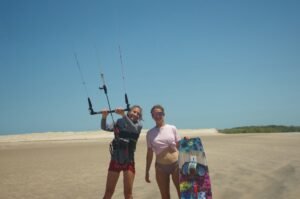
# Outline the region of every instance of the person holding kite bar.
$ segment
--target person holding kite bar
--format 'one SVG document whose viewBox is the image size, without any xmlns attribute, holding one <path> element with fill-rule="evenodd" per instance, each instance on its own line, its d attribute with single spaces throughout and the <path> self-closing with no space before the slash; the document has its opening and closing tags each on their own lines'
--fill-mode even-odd
<svg viewBox="0 0 300 199">
<path fill-rule="evenodd" d="M 106 131 L 114 132 L 115 136 L 113 140 L 110 145 L 111 158 L 108 170 L 105 193 L 103 199 L 111 199 L 115 189 L 121 171 L 123 171 L 124 195 L 124 199 L 132 199 L 132 191 L 135 174 L 135 167 L 134 154 L 139 136 L 142 129 L 142 123 L 141 125 L 142 115 L 142 108 L 137 105 L 131 107 L 126 115 L 124 109 L 119 108 L 115 109 L 115 113 L 123 116 L 117 120 L 115 124 L 114 120 L 112 125 L 107 125 L 106 120 L 109 110 L 102 110 L 101 128 Z"/>
</svg>

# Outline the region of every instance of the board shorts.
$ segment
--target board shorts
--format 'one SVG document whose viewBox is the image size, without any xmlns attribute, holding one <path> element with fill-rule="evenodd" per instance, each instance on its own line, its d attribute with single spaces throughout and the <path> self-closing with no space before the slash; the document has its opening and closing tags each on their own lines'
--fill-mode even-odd
<svg viewBox="0 0 300 199">
<path fill-rule="evenodd" d="M 122 171 L 131 171 L 134 175 L 135 173 L 135 164 L 134 162 L 130 162 L 123 164 L 118 163 L 116 160 L 111 160 L 110 163 L 108 171 L 118 172 L 118 173 Z"/>
</svg>

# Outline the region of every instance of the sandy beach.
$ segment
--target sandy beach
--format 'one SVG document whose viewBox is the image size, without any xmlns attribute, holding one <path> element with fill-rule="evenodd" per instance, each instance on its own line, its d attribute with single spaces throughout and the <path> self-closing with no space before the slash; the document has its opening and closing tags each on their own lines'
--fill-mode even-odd
<svg viewBox="0 0 300 199">
<path fill-rule="evenodd" d="M 0 136 L 0 198 L 7 199 L 72 199 L 98 199 L 102 198 L 105 186 L 109 157 L 108 145 L 113 135 L 98 131 L 77 133 L 70 132 L 58 133 L 46 133 L 23 135 Z M 251 199 L 255 198 L 264 199 L 279 199 L 283 198 L 294 199 L 299 198 L 300 192 L 299 186 L 300 182 L 300 133 L 285 133 L 229 135 L 219 134 L 215 129 L 179 130 L 181 136 L 201 137 L 205 148 L 212 182 L 213 199 Z M 146 145 L 144 132 L 139 139 L 136 154 L 136 176 L 134 184 L 134 198 L 143 199 L 153 199 L 160 198 L 159 190 L 155 181 L 154 169 L 153 164 L 151 170 L 151 181 L 150 185 L 144 181 Z M 121 175 L 113 198 L 123 198 L 122 177 Z M 177 198 L 175 190 L 171 183 L 172 198 Z"/>
</svg>

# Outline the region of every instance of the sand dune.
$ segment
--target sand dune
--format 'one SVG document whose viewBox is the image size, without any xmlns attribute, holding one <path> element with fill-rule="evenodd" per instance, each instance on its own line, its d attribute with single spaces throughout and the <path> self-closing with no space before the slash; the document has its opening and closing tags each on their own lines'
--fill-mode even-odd
<svg viewBox="0 0 300 199">
<path fill-rule="evenodd" d="M 104 131 L 103 130 L 99 130 L 98 131 L 94 131 L 72 132 L 54 132 L 34 133 L 26 134 L 8 135 L 4 135 L 0 136 L 0 143 L 8 143 L 25 142 L 46 141 L 70 141 L 91 140 L 107 138 L 113 138 L 113 133 Z M 219 135 L 217 129 L 211 129 L 188 129 L 180 130 L 178 131 L 183 131 L 185 135 L 189 134 L 191 135 L 195 134 L 204 135 Z M 143 129 L 141 135 L 142 138 L 146 135 L 147 129 Z"/>
<path fill-rule="evenodd" d="M 101 198 L 104 190 L 109 158 L 108 145 L 112 137 L 108 134 L 102 134 L 98 132 L 83 132 L 78 134 L 70 132 L 55 133 L 13 136 L 0 136 L 0 198 L 11 199 L 16 198 L 37 199 L 43 198 L 47 199 L 86 198 L 92 199 Z M 200 130 L 179 130 L 182 136 L 187 135 L 191 137 L 198 136 L 202 137 L 207 156 L 212 182 L 214 199 L 251 199 L 255 198 L 270 199 L 283 198 L 296 199 L 300 194 L 299 186 L 300 182 L 300 133 L 227 135 L 219 134 L 213 129 Z M 151 170 L 152 184 L 147 184 L 144 180 L 146 146 L 144 133 L 138 143 L 136 155 L 136 176 L 134 186 L 134 198 L 148 199 L 159 198 L 159 192 L 155 181 L 153 164 Z M 121 175 L 113 198 L 123 198 L 122 181 Z M 171 184 L 172 198 L 176 198 L 176 192 Z"/>
</svg>

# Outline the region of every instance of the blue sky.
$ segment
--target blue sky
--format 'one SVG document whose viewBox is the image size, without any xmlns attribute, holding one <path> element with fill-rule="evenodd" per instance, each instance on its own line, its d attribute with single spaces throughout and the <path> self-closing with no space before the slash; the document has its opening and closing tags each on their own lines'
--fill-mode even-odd
<svg viewBox="0 0 300 199">
<path fill-rule="evenodd" d="M 71 131 L 94 130 L 99 128 L 100 116 L 89 116 L 87 108 L 87 96 L 91 97 L 95 111 L 107 107 L 105 94 L 97 88 L 101 85 L 100 73 L 104 73 L 112 107 L 125 106 L 124 93 L 126 89 L 131 104 L 140 104 L 144 109 L 144 128 L 151 128 L 154 124 L 149 112 L 153 104 L 162 104 L 166 110 L 166 121 L 180 128 L 228 128 L 237 126 L 278 124 L 287 125 L 300 125 L 300 22 L 300 1 L 284 0 L 232 0 L 224 1 L 190 0 L 186 1 L 178 0 L 130 0 L 126 1 L 116 0 L 94 1 L 72 0 L 29 0 L 25 1 L 0 0 L 0 94 L 0 134 L 58 131 Z M 87 88 L 87 93 L 82 83 L 73 53 L 77 54 Z M 125 90 L 123 84 L 118 46 L 121 47 L 124 66 L 125 81 Z"/>
</svg>

